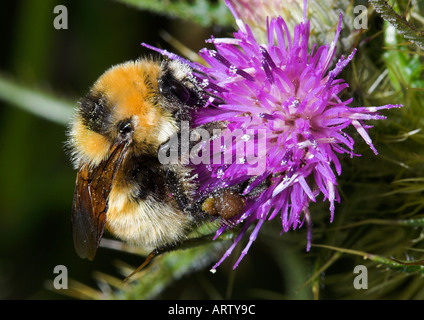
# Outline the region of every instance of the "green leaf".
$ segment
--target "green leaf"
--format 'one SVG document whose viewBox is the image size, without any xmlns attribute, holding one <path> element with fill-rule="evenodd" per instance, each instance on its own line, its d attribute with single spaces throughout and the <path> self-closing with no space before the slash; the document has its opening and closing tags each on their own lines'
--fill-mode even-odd
<svg viewBox="0 0 424 320">
<path fill-rule="evenodd" d="M 338 252 L 351 254 L 361 256 L 364 258 L 385 266 L 391 269 L 401 271 L 407 273 L 419 273 L 424 275 L 424 260 L 411 261 L 407 261 L 391 258 L 387 258 L 383 256 L 373 254 L 362 251 L 343 248 L 336 247 L 327 245 L 314 245 L 312 246 L 330 249 Z"/>
<path fill-rule="evenodd" d="M 35 115 L 56 123 L 62 125 L 67 125 L 69 122 L 73 112 L 73 104 L 69 102 L 54 96 L 25 86 L 11 80 L 3 76 L 0 76 L 0 99 Z"/>
<path fill-rule="evenodd" d="M 424 38 L 423 33 L 417 30 L 414 25 L 409 22 L 402 16 L 396 13 L 392 7 L 384 0 L 370 0 L 374 7 L 376 11 L 380 14 L 383 19 L 387 21 L 396 28 L 398 32 L 402 34 L 404 38 L 416 44 L 419 48 L 424 49 Z"/>
</svg>

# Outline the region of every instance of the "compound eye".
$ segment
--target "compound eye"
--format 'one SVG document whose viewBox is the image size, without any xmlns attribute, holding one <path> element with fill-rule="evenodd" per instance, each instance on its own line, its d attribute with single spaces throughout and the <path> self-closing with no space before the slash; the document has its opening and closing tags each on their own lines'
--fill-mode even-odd
<svg viewBox="0 0 424 320">
<path fill-rule="evenodd" d="M 191 97 L 191 94 L 188 88 L 182 84 L 182 83 L 171 76 L 165 76 L 160 80 L 159 85 L 159 89 L 162 94 L 166 96 L 173 95 L 171 96 L 175 96 L 184 103 L 190 102 L 189 101 Z"/>
<path fill-rule="evenodd" d="M 174 93 L 181 101 L 185 103 L 189 101 L 190 97 L 190 93 L 188 89 L 186 87 L 176 80 L 172 79 L 170 82 L 171 88 Z"/>
<path fill-rule="evenodd" d="M 132 133 L 133 132 L 133 128 L 132 123 L 128 120 L 120 123 L 119 128 L 119 133 L 121 137 L 125 138 L 129 137 Z"/>
</svg>

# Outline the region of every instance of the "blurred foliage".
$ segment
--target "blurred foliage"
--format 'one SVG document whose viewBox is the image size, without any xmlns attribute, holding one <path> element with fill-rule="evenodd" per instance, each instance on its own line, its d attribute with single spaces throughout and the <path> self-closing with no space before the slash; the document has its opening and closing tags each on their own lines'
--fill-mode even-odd
<svg viewBox="0 0 424 320">
<path fill-rule="evenodd" d="M 230 25 L 233 21 L 233 17 L 225 5 L 224 1 L 200 0 L 181 0 L 177 1 L 167 0 L 158 0 L 154 1 L 150 0 L 117 0 L 123 3 L 144 10 L 148 10 L 160 14 L 164 14 L 168 16 L 181 18 L 182 19 L 188 19 L 203 26 L 211 26 L 215 24 L 222 25 Z"/>
<path fill-rule="evenodd" d="M 74 102 L 66 101 L 62 101 L 57 97 L 46 93 L 38 89 L 31 89 L 21 85 L 5 77 L 0 77 L 0 99 L 3 99 L 7 103 L 14 105 L 47 120 L 63 125 L 67 125 L 71 116 L 72 116 L 74 106 Z"/>
<path fill-rule="evenodd" d="M 70 212 L 75 176 L 63 146 L 72 106 L 100 74 L 111 65 L 151 53 L 140 46 L 141 41 L 176 51 L 162 36 L 166 34 L 196 53 L 211 35 L 224 36 L 230 33 L 228 14 L 221 1 L 187 1 L 95 0 L 91 1 L 21 0 L 13 2 L 2 2 L 0 10 L 3 48 L 0 52 L 1 147 L 0 167 L 2 180 L 0 196 L 0 298 L 83 299 L 346 299 L 423 299 L 424 221 L 424 98 L 423 53 L 417 46 L 406 41 L 396 28 L 368 6 L 368 29 L 355 34 L 358 51 L 352 62 L 342 75 L 350 85 L 345 97 L 353 96 L 355 105 L 403 104 L 404 108 L 387 111 L 388 120 L 375 122 L 370 134 L 379 152 L 375 157 L 366 144 L 357 139 L 356 151 L 363 157 L 341 158 L 343 171 L 338 184 L 343 201 L 337 206 L 334 223 L 329 225 L 329 212 L 327 203 L 317 203 L 310 206 L 314 226 L 311 252 L 306 252 L 306 229 L 280 235 L 281 227 L 278 220 L 265 224 L 250 251 L 236 270 L 232 270 L 237 251 L 213 275 L 208 270 L 228 245 L 228 241 L 204 243 L 191 249 L 163 254 L 155 259 L 150 266 L 126 283 L 121 280 L 143 261 L 144 252 L 115 242 L 104 242 L 94 262 L 80 260 L 73 251 L 70 227 Z M 390 2 L 396 14 L 419 30 L 423 30 L 423 4 L 418 1 L 399 0 Z M 60 264 L 67 266 L 70 279 L 68 290 L 52 290 L 53 267 Z M 68 8 L 69 27 L 66 31 L 53 28 L 54 7 L 60 4 Z M 365 265 L 368 269 L 368 290 L 356 290 L 353 286 L 356 265 Z M 210 230 L 200 230 L 198 234 L 207 234 Z M 155 13 L 133 8 L 150 9 Z M 365 1 L 353 1 L 353 6 Z"/>
</svg>

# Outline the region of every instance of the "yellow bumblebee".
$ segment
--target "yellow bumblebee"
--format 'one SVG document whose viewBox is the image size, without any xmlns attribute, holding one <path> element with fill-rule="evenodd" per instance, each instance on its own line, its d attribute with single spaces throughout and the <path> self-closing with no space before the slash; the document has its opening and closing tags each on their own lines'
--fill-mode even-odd
<svg viewBox="0 0 424 320">
<path fill-rule="evenodd" d="M 73 165 L 78 171 L 72 209 L 72 221 L 74 245 L 79 256 L 93 260 L 105 229 L 121 240 L 149 249 L 153 249 L 180 242 L 191 228 L 210 214 L 216 214 L 226 197 L 220 197 L 218 202 L 210 197 L 203 207 L 194 205 L 195 186 L 189 167 L 179 163 L 163 164 L 158 160 L 158 149 L 173 136 L 179 133 L 181 121 L 190 121 L 190 111 L 202 104 L 203 93 L 191 78 L 191 68 L 179 61 L 167 60 L 140 59 L 115 66 L 106 71 L 94 84 L 86 96 L 80 101 L 70 128 L 68 144 L 71 149 Z M 242 198 L 234 197 L 230 192 L 231 206 L 237 209 L 230 215 L 235 215 L 243 204 Z"/>
</svg>

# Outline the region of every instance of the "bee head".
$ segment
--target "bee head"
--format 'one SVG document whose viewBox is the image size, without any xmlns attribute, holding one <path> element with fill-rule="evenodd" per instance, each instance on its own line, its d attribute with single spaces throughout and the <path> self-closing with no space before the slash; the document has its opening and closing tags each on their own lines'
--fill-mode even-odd
<svg viewBox="0 0 424 320">
<path fill-rule="evenodd" d="M 129 145 L 129 151 L 139 155 L 152 154 L 157 153 L 158 147 L 169 139 L 178 129 L 178 119 L 174 116 L 196 103 L 196 95 L 193 89 L 182 83 L 183 79 L 187 74 L 187 69 L 179 67 L 176 62 L 157 62 L 150 60 L 140 60 L 133 62 L 129 62 L 110 68 L 98 79 L 85 97 L 79 101 L 78 109 L 71 127 L 69 143 L 72 148 L 74 164 L 77 168 L 84 164 L 95 166 L 99 164 L 108 157 L 116 146 L 124 142 Z"/>
</svg>

